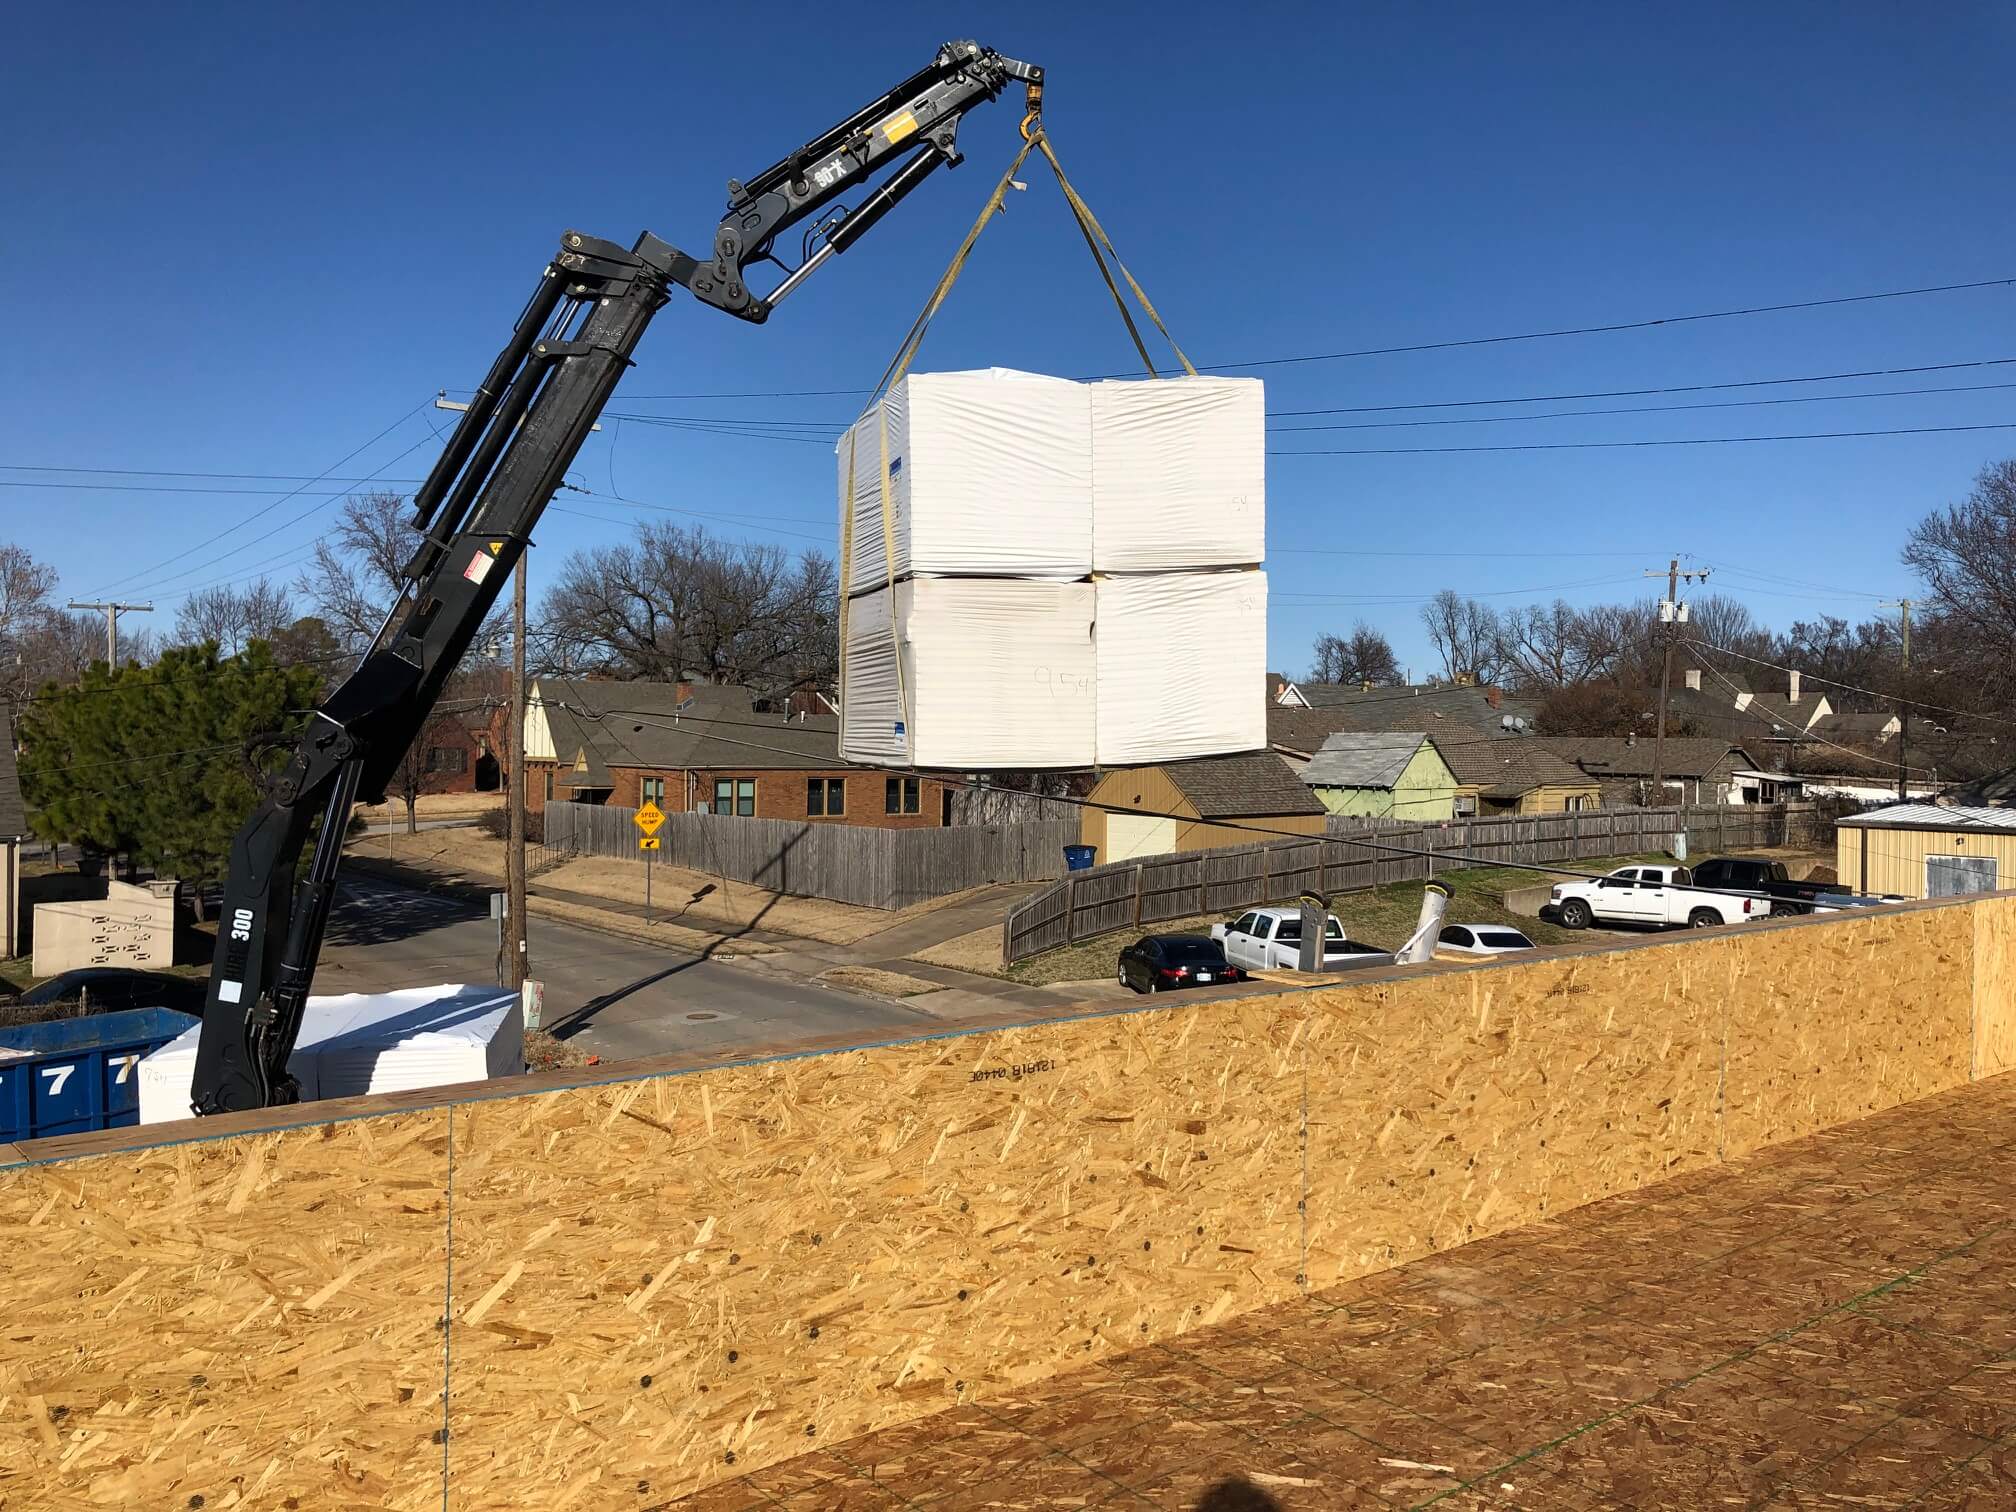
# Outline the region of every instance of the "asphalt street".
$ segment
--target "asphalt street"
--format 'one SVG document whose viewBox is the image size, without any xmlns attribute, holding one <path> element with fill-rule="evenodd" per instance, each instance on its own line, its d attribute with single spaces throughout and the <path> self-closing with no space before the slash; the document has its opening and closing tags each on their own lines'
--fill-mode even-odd
<svg viewBox="0 0 2016 1512">
<path fill-rule="evenodd" d="M 544 1027 L 607 1062 L 698 1048 L 734 1048 L 789 1036 L 860 1032 L 866 1040 L 944 1026 L 929 1015 L 889 1002 L 775 977 L 745 966 L 617 937 L 536 916 L 529 921 L 533 976 L 545 984 Z M 377 876 L 344 874 L 314 985 L 318 994 L 495 980 L 496 926 L 479 900 L 411 889 Z"/>
</svg>

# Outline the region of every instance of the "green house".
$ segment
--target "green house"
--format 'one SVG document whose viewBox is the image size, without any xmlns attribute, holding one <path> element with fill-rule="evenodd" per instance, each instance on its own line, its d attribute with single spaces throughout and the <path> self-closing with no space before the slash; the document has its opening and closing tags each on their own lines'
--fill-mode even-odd
<svg viewBox="0 0 2016 1512">
<path fill-rule="evenodd" d="M 1428 820 L 1453 818 L 1457 780 L 1430 737 L 1424 733 L 1338 732 L 1327 737 L 1298 775 L 1330 813 L 1341 815 Z"/>
</svg>

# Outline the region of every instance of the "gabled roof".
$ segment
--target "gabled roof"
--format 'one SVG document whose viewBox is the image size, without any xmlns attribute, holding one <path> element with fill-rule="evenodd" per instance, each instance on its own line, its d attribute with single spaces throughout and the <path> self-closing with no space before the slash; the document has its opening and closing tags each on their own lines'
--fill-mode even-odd
<svg viewBox="0 0 2016 1512">
<path fill-rule="evenodd" d="M 2016 807 L 2016 766 L 1984 777 L 1951 794 L 1957 804 L 1979 807 Z"/>
<path fill-rule="evenodd" d="M 560 768 L 559 784 L 607 788 L 612 769 L 673 770 L 822 770 L 849 766 L 838 754 L 838 717 L 831 715 L 797 716 L 753 712 L 751 691 L 742 687 L 540 678 L 532 690 L 546 714 Z M 585 753 L 588 769 L 570 784 L 568 769 Z"/>
<path fill-rule="evenodd" d="M 1436 730 L 1460 724 L 1482 732 L 1510 732 L 1505 719 L 1524 720 L 1530 728 L 1538 709 L 1532 701 L 1493 688 L 1473 685 L 1377 687 L 1367 690 L 1355 685 L 1296 683 L 1295 687 L 1310 706 L 1309 712 L 1336 713 L 1343 722 L 1333 728 L 1396 732 L 1424 730 L 1432 735 Z"/>
<path fill-rule="evenodd" d="M 1281 758 L 1265 751 L 1162 764 L 1161 769 L 1204 819 L 1324 814 L 1325 808 Z"/>
<path fill-rule="evenodd" d="M 1303 784 L 1314 787 L 1360 788 L 1390 790 L 1395 786 L 1428 738 L 1424 733 L 1344 731 L 1329 735 L 1298 775 Z"/>
<path fill-rule="evenodd" d="M 8 704 L 0 702 L 0 839 L 23 837 L 27 834 L 25 808 L 19 788 L 11 720 L 11 710 Z"/>
<path fill-rule="evenodd" d="M 1631 741 L 1617 737 L 1556 736 L 1535 738 L 1532 743 L 1575 765 L 1594 777 L 1650 777 L 1654 773 L 1656 741 L 1649 737 Z M 1741 746 L 1725 740 L 1700 737 L 1669 737 L 1664 743 L 1665 776 L 1678 779 L 1702 778 L 1738 767 L 1756 767 L 1756 761 Z"/>
<path fill-rule="evenodd" d="M 1437 747 L 1460 785 L 1479 787 L 1484 797 L 1511 800 L 1541 787 L 1591 788 L 1597 780 L 1533 739 L 1453 741 L 1439 742 Z"/>
</svg>

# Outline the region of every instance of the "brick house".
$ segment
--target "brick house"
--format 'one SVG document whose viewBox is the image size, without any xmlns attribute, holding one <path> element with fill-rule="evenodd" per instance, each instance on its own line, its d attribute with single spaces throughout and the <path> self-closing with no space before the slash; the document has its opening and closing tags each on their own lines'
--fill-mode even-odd
<svg viewBox="0 0 2016 1512">
<path fill-rule="evenodd" d="M 502 790 L 509 711 L 508 671 L 501 665 L 485 663 L 461 671 L 435 714 L 423 728 L 415 743 L 420 747 L 420 792 L 425 794 L 487 792 Z"/>
<path fill-rule="evenodd" d="M 758 712 L 747 688 L 693 683 L 655 683 L 539 678 L 528 688 L 525 736 L 528 808 L 537 814 L 551 801 L 635 808 L 647 797 L 668 813 L 707 812 L 758 818 L 825 821 L 889 828 L 938 827 L 952 823 L 952 797 L 960 784 L 848 764 L 838 756 L 838 719 L 834 714 Z"/>
</svg>

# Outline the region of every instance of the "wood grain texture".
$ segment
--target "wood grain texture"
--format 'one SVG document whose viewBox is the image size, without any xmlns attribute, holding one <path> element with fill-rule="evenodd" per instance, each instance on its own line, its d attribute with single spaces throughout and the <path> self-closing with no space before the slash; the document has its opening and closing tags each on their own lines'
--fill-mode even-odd
<svg viewBox="0 0 2016 1512">
<path fill-rule="evenodd" d="M 1309 1041 L 1309 1283 L 1317 1288 L 1397 1265 L 1715 1160 L 1720 1014 L 1730 975 L 1726 941 L 1699 938 L 1673 950 L 1643 950 L 1482 969 L 1313 993 Z"/>
<path fill-rule="evenodd" d="M 1974 936 L 1973 981 L 1974 1032 L 1973 1073 L 1978 1079 L 2016 1069 L 2016 897 L 2004 896 L 1978 901 L 1971 908 Z"/>
<path fill-rule="evenodd" d="M 1969 1078 L 1973 1023 L 1974 904 L 1955 908 L 1917 908 L 1871 917 L 1821 916 L 1733 933 L 1734 972 L 1728 1001 L 1724 1152 L 1730 1158 L 1964 1083 Z"/>
<path fill-rule="evenodd" d="M 830 1442 L 977 1399 L 1294 1294 L 1299 1248 L 1299 1009 L 1266 999 L 1205 1003 L 480 1105 L 457 1116 L 453 1493 L 457 1506 L 563 1505 L 590 1463 L 613 1485 L 673 1495 Z"/>
<path fill-rule="evenodd" d="M 226 1507 L 398 1508 L 439 1505 L 443 1374 L 442 1332 L 448 1114 L 439 1111 L 20 1168 L 0 1179 L 0 1249 L 7 1257 L 0 1349 L 0 1506 L 41 1509 Z"/>
</svg>

